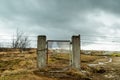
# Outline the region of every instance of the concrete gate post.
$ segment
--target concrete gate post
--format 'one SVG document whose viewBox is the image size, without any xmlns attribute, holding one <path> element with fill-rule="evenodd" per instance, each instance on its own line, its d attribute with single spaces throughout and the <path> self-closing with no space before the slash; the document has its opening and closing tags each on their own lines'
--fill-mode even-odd
<svg viewBox="0 0 120 80">
<path fill-rule="evenodd" d="M 46 65 L 46 56 L 47 58 L 46 53 L 46 36 L 42 35 L 40 35 L 39 37 L 38 35 L 37 48 L 37 67 L 40 69 L 46 67 L 47 63 Z"/>
<path fill-rule="evenodd" d="M 78 36 L 72 36 L 72 67 L 76 69 L 80 69 L 80 35 Z"/>
</svg>

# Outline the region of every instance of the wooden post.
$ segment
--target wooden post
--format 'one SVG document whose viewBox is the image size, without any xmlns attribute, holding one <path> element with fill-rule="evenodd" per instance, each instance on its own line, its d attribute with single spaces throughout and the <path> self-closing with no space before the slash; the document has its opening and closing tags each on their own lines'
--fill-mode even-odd
<svg viewBox="0 0 120 80">
<path fill-rule="evenodd" d="M 47 58 L 46 53 L 46 36 L 42 35 L 38 36 L 37 49 L 37 65 L 39 69 L 42 68 L 46 67 L 46 56 Z"/>
<path fill-rule="evenodd" d="M 72 67 L 76 69 L 80 69 L 80 35 L 78 36 L 72 36 Z"/>
</svg>

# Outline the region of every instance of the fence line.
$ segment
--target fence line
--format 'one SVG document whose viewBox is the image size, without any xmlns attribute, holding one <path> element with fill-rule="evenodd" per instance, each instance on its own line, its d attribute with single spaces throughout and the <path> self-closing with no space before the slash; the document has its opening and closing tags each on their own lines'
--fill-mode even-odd
<svg viewBox="0 0 120 80">
<path fill-rule="evenodd" d="M 92 44 L 99 45 L 111 45 L 109 46 L 116 45 L 120 45 L 119 37 L 120 39 L 120 37 L 107 36 L 101 35 L 81 35 L 81 41 L 80 39 L 81 43 L 81 47 L 84 47 L 84 45 L 88 45 Z M 0 35 L 0 47 L 3 48 L 1 47 L 6 48 L 11 48 L 12 46 L 12 42 L 14 38 L 15 41 L 16 38 L 14 34 L 14 36 L 8 35 Z M 29 48 L 36 48 L 37 46 L 37 36 L 33 35 L 31 36 L 27 36 L 29 40 L 30 41 L 30 45 Z M 22 36 L 25 37 L 26 37 L 26 36 Z"/>
</svg>

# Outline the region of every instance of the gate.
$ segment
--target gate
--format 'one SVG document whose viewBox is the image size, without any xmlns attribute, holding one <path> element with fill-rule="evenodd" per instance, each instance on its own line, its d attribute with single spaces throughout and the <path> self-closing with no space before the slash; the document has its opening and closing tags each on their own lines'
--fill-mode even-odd
<svg viewBox="0 0 120 80">
<path fill-rule="evenodd" d="M 71 41 L 69 40 L 47 40 L 47 63 L 48 67 L 63 69 L 68 67 L 71 66 L 72 60 L 71 45 Z"/>
<path fill-rule="evenodd" d="M 69 66 L 76 69 L 80 69 L 80 35 L 76 36 L 72 36 L 72 37 L 71 41 L 67 40 L 47 40 L 45 35 L 40 35 L 39 37 L 38 35 L 37 48 L 37 65 L 39 69 L 44 68 L 48 66 L 48 67 L 52 67 L 56 68 L 54 67 L 62 68 L 69 67 Z"/>
</svg>

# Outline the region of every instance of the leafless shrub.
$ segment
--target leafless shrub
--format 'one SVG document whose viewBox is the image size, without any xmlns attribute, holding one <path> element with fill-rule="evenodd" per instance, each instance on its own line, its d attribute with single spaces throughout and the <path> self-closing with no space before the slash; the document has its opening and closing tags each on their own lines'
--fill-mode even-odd
<svg viewBox="0 0 120 80">
<path fill-rule="evenodd" d="M 30 39 L 29 41 L 28 36 L 24 36 L 26 35 L 21 31 L 20 31 L 17 29 L 15 37 L 13 34 L 12 44 L 12 48 L 18 48 L 22 51 L 29 47 L 30 47 Z"/>
</svg>

